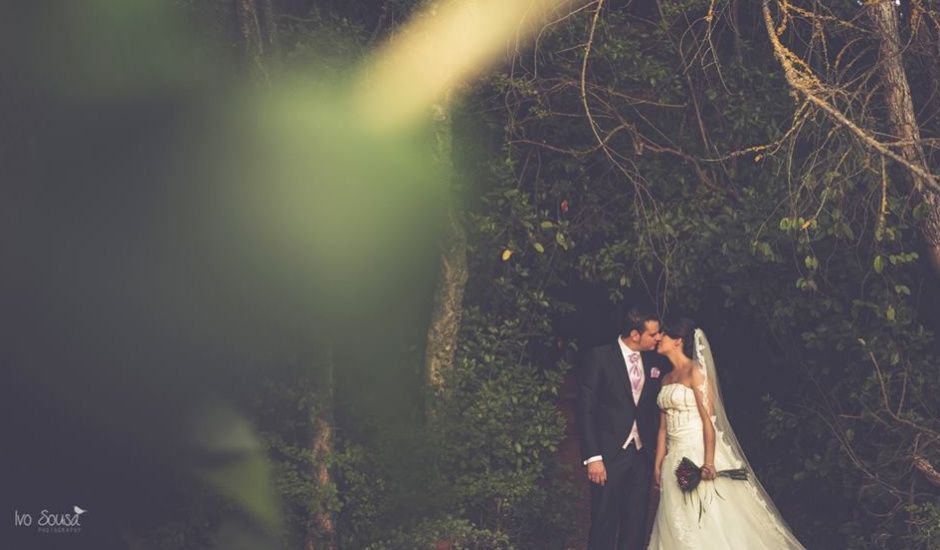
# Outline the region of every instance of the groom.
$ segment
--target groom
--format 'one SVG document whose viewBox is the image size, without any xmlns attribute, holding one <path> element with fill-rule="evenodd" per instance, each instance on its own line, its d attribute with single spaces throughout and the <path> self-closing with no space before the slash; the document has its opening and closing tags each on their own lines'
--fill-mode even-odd
<svg viewBox="0 0 940 550">
<path fill-rule="evenodd" d="M 648 502 L 658 429 L 659 411 L 656 402 L 662 378 L 669 366 L 654 352 L 661 337 L 659 320 L 655 315 L 632 308 L 628 313 L 624 331 L 617 341 L 594 349 L 588 352 L 578 377 L 578 420 L 582 457 L 591 485 L 591 523 L 588 550 L 640 550 L 646 543 Z"/>
</svg>

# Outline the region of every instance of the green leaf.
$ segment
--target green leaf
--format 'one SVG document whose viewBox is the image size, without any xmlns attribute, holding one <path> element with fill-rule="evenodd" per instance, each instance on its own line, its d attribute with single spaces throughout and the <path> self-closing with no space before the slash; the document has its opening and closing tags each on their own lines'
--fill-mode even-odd
<svg viewBox="0 0 940 550">
<path fill-rule="evenodd" d="M 190 437 L 197 449 L 209 457 L 225 457 L 224 460 L 207 460 L 198 467 L 199 476 L 217 493 L 229 499 L 262 525 L 277 528 L 282 521 L 276 498 L 269 464 L 259 441 L 247 420 L 227 405 L 213 403 L 194 417 L 190 426 Z"/>
<path fill-rule="evenodd" d="M 537 242 L 533 244 L 533 246 L 535 250 L 539 253 L 544 253 L 545 250 L 543 245 Z"/>
<path fill-rule="evenodd" d="M 547 221 L 543 221 L 539 224 L 542 229 L 550 229 L 554 226 L 553 222 L 546 220 Z"/>
<path fill-rule="evenodd" d="M 884 256 L 879 255 L 874 258 L 873 266 L 876 273 L 881 274 L 884 268 Z"/>
</svg>

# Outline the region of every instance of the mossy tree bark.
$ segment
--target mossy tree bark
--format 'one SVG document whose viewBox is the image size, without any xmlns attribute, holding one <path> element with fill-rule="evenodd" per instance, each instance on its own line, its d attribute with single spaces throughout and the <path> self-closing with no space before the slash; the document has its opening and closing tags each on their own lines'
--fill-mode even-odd
<svg viewBox="0 0 940 550">
<path fill-rule="evenodd" d="M 870 2 L 867 8 L 879 43 L 879 55 L 878 70 L 883 89 L 883 98 L 886 109 L 888 127 L 898 144 L 898 149 L 902 157 L 913 165 L 922 167 L 925 172 L 931 173 L 922 146 L 920 129 L 916 119 L 909 83 L 903 64 L 903 55 L 899 33 L 898 6 L 892 1 Z M 926 207 L 926 215 L 920 226 L 920 230 L 926 244 L 930 263 L 934 273 L 940 276 L 940 197 L 921 174 L 909 172 L 915 188 Z"/>
<path fill-rule="evenodd" d="M 453 370 L 458 335 L 461 322 L 464 292 L 468 277 L 466 236 L 460 217 L 452 186 L 453 170 L 452 154 L 453 142 L 453 126 L 452 113 L 448 98 L 444 98 L 433 107 L 436 161 L 448 179 L 449 192 L 444 230 L 441 239 L 440 272 L 434 296 L 432 314 L 427 336 L 425 367 L 428 402 L 426 408 L 429 417 L 433 417 L 440 400 L 444 399 L 448 373 Z"/>
</svg>

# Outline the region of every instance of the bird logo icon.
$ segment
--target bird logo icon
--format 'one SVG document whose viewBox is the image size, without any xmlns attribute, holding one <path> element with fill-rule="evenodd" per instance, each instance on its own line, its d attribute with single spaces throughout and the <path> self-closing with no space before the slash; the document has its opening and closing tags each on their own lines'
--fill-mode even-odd
<svg viewBox="0 0 940 550">
<path fill-rule="evenodd" d="M 82 514 L 87 512 L 87 510 L 85 510 L 76 505 L 72 507 L 74 508 L 73 509 L 76 514 L 80 516 Z"/>
</svg>

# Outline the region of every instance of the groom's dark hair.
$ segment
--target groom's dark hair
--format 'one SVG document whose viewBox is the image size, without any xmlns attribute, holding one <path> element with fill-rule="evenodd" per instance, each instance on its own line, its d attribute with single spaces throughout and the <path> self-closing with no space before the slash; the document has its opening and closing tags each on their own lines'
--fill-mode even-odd
<svg viewBox="0 0 940 550">
<path fill-rule="evenodd" d="M 625 327 L 625 331 L 623 335 L 627 336 L 634 330 L 641 334 L 642 334 L 646 331 L 645 324 L 650 321 L 659 321 L 659 317 L 650 311 L 635 307 L 628 309 L 626 314 Z"/>
</svg>

